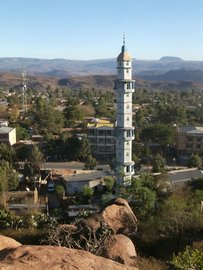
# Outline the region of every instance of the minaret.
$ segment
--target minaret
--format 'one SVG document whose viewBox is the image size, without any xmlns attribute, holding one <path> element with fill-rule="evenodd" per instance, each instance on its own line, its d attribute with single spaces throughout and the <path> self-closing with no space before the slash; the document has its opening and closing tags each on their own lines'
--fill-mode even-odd
<svg viewBox="0 0 203 270">
<path fill-rule="evenodd" d="M 123 45 L 121 49 L 121 52 L 117 58 L 117 78 L 115 82 L 115 87 L 117 103 L 117 114 L 116 137 L 116 160 L 117 182 L 118 184 L 131 185 L 131 178 L 134 173 L 134 163 L 132 160 L 132 140 L 134 140 L 134 128 L 132 125 L 132 94 L 134 91 L 135 80 L 132 80 L 132 59 L 130 55 L 127 51 L 125 44 L 125 35 L 123 41 Z"/>
</svg>

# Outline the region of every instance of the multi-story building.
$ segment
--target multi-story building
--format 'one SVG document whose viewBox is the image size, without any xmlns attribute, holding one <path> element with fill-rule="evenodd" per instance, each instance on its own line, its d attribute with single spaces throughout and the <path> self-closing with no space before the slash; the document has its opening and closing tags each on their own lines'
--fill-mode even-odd
<svg viewBox="0 0 203 270">
<path fill-rule="evenodd" d="M 182 155 L 189 155 L 193 153 L 197 153 L 201 156 L 203 156 L 203 127 L 188 126 L 185 126 L 181 127 L 177 127 L 176 132 L 176 147 L 177 153 L 179 156 Z"/>
<path fill-rule="evenodd" d="M 16 143 L 16 128 L 9 127 L 3 126 L 1 126 L 0 129 L 0 143 L 4 143 L 10 145 L 12 145 Z"/>
<path fill-rule="evenodd" d="M 116 156 L 117 176 L 117 180 L 118 184 L 122 184 L 127 185 L 131 183 L 131 178 L 134 173 L 134 163 L 132 160 L 132 141 L 134 138 L 134 128 L 132 125 L 132 93 L 134 92 L 134 88 L 135 82 L 132 78 L 132 59 L 129 53 L 127 52 L 125 44 L 125 37 L 122 45 L 121 52 L 117 58 L 117 78 L 115 82 L 115 88 L 117 104 L 117 110 L 116 141 Z"/>
<path fill-rule="evenodd" d="M 115 123 L 109 120 L 103 119 L 94 118 L 92 121 L 87 124 L 87 134 L 89 141 L 91 151 L 92 155 L 96 157 L 99 160 L 111 161 L 112 159 L 115 155 L 115 128 L 114 130 Z"/>
</svg>

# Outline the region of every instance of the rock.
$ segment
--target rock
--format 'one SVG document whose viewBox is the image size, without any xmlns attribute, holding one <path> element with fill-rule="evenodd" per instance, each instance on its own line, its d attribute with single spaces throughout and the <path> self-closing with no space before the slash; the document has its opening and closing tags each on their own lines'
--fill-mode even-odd
<svg viewBox="0 0 203 270">
<path fill-rule="evenodd" d="M 71 249 L 63 247 L 45 246 L 25 246 L 23 245 L 10 252 L 4 260 L 0 262 L 0 269 L 9 270 L 26 270 L 30 269 L 35 270 L 42 270 L 46 269 L 59 270 L 63 269 L 64 270 L 107 270 L 137 270 L 139 269 L 129 266 L 125 266 L 111 260 L 96 256 L 88 252 L 81 250 Z"/>
<path fill-rule="evenodd" d="M 21 246 L 21 244 L 15 240 L 11 238 L 1 235 L 0 236 L 0 251 L 5 249 L 9 249 L 16 248 L 20 246 Z"/>
<path fill-rule="evenodd" d="M 2 235 L 0 235 L 0 260 L 4 259 L 9 252 L 14 249 L 22 245 L 20 244 L 22 243 L 20 243 L 13 239 Z"/>
<path fill-rule="evenodd" d="M 104 226 L 108 226 L 115 234 L 120 233 L 126 235 L 132 234 L 136 232 L 137 228 L 137 219 L 126 200 L 121 198 L 117 198 L 110 201 L 106 207 L 99 213 L 98 213 L 92 217 L 90 217 L 84 220 L 83 225 L 87 226 L 96 231 L 99 227 Z"/>
<path fill-rule="evenodd" d="M 112 235 L 110 240 L 109 240 L 107 245 L 105 247 L 104 251 L 104 255 L 105 257 L 121 263 L 125 265 L 134 266 L 135 266 L 136 262 L 135 259 L 137 255 L 133 242 L 127 237 L 121 234 L 117 234 L 119 235 Z"/>
</svg>

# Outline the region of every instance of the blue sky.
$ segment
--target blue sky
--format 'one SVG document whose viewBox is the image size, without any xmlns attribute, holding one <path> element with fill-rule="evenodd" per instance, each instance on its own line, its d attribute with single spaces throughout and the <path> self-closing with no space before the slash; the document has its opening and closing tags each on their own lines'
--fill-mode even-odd
<svg viewBox="0 0 203 270">
<path fill-rule="evenodd" d="M 1 37 L 0 46 L 0 57 L 27 57 L 46 58 L 50 59 L 55 58 L 78 59 L 84 60 L 89 59 L 93 59 L 112 58 L 117 56 L 120 50 L 123 32 L 126 32 L 126 41 L 128 49 L 134 58 L 141 59 L 158 59 L 163 56 L 175 56 L 180 57 L 186 60 L 203 60 L 203 0 L 97 0 L 0 0 L 0 33 Z"/>
</svg>

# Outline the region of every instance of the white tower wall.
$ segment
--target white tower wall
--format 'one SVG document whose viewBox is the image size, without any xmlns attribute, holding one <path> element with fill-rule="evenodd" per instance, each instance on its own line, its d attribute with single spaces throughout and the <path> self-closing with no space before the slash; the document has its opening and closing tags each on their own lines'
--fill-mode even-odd
<svg viewBox="0 0 203 270">
<path fill-rule="evenodd" d="M 125 44 L 123 44 L 121 51 L 117 59 L 117 78 L 115 82 L 115 87 L 117 103 L 117 116 L 116 139 L 116 154 L 117 176 L 117 180 L 118 184 L 122 184 L 127 185 L 131 183 L 131 177 L 134 173 L 134 163 L 132 160 L 132 141 L 134 138 L 134 128 L 132 125 L 132 93 L 134 92 L 134 88 L 135 82 L 132 78 L 132 61 L 131 57 L 127 51 L 126 52 Z"/>
</svg>

